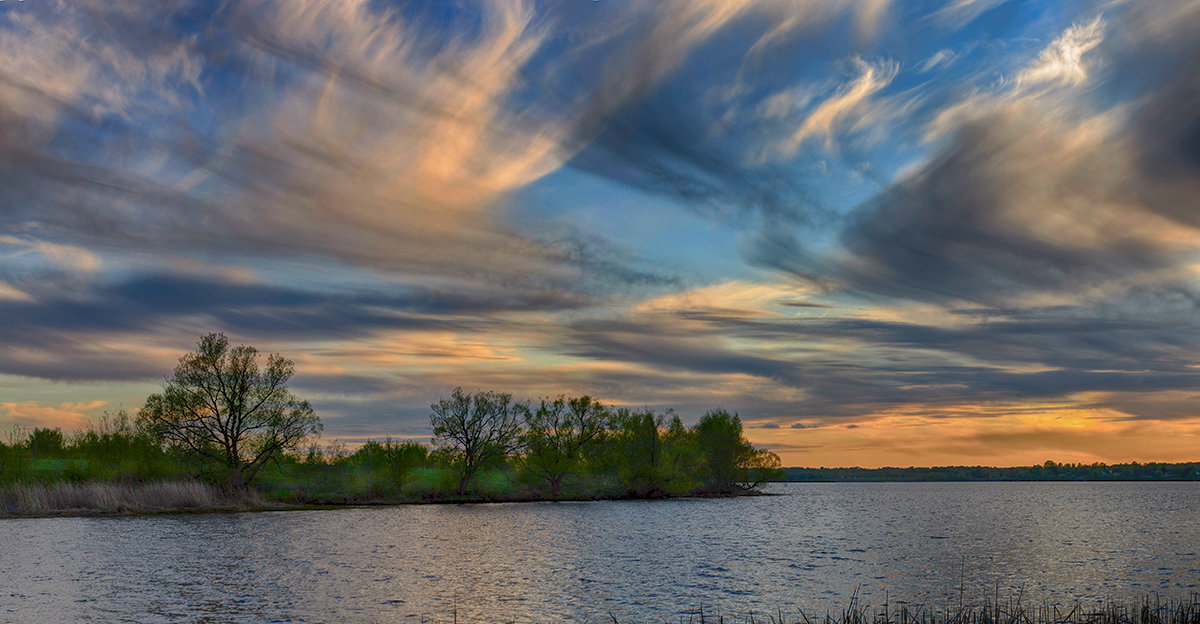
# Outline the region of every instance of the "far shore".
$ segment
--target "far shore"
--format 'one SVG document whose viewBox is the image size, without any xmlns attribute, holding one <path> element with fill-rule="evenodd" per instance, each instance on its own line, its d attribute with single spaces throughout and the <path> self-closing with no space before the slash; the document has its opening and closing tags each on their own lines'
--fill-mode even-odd
<svg viewBox="0 0 1200 624">
<path fill-rule="evenodd" d="M 979 466 L 895 467 L 867 468 L 858 467 L 816 468 L 792 467 L 782 468 L 783 481 L 794 482 L 953 482 L 978 481 L 1200 481 L 1200 462 L 1164 463 L 1154 462 L 1144 463 L 1134 462 L 1117 464 L 1093 463 L 1058 463 L 1047 459 L 1044 463 L 1031 466 L 1005 467 Z"/>
</svg>

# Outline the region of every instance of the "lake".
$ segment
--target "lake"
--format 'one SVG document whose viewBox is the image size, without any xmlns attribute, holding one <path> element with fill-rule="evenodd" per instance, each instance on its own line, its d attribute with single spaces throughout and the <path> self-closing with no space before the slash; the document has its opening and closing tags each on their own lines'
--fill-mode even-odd
<svg viewBox="0 0 1200 624">
<path fill-rule="evenodd" d="M 1149 594 L 1186 598 L 1200 587 L 1200 483 L 1127 482 L 1121 483 L 795 483 L 769 486 L 779 496 L 720 499 L 405 506 L 290 512 L 0 520 L 0 620 L 18 622 L 214 621 L 370 622 L 473 621 L 609 621 L 609 611 L 624 621 L 673 621 L 698 608 L 730 614 L 839 610 L 856 591 L 861 600 L 953 605 L 1021 595 L 1029 603 L 1122 600 Z"/>
</svg>

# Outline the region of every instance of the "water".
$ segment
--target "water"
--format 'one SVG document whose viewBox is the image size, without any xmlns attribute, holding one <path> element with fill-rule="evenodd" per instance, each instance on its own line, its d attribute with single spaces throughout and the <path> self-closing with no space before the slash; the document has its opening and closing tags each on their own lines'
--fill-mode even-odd
<svg viewBox="0 0 1200 624">
<path fill-rule="evenodd" d="M 212 621 L 383 622 L 460 621 L 608 621 L 610 611 L 622 620 L 675 621 L 700 607 L 728 614 L 839 610 L 855 592 L 871 604 L 902 601 L 947 606 L 1022 595 L 1029 603 L 1119 600 L 1155 593 L 1182 598 L 1200 590 L 1200 483 L 897 483 L 889 484 L 779 484 L 774 497 L 569 503 L 411 506 L 318 511 L 99 518 L 61 518 L 0 521 L 0 622 Z"/>
</svg>

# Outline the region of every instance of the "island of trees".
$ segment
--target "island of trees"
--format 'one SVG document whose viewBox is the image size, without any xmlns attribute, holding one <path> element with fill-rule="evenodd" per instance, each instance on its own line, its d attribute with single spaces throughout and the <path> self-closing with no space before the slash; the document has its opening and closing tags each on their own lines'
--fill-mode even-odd
<svg viewBox="0 0 1200 624">
<path fill-rule="evenodd" d="M 223 334 L 202 336 L 196 351 L 183 356 L 171 375 L 134 416 L 123 410 L 105 415 L 85 431 L 72 433 L 44 427 L 10 435 L 0 446 L 0 514 L 43 513 L 89 507 L 88 495 L 112 497 L 152 482 L 170 498 L 200 497 L 201 501 L 173 506 L 203 506 L 203 501 L 224 501 L 235 507 L 250 503 L 331 504 L 671 497 L 684 495 L 725 496 L 755 492 L 762 483 L 781 478 L 779 457 L 746 441 L 738 414 L 715 408 L 688 428 L 673 410 L 614 408 L 586 396 L 518 400 L 511 393 L 456 389 L 430 406 L 431 442 L 381 440 L 367 442 L 352 452 L 316 443 L 323 426 L 311 406 L 287 389 L 295 366 L 279 354 L 263 356 L 250 345 L 232 346 Z M 139 506 L 160 509 L 173 505 L 140 500 L 109 511 L 138 511 Z"/>
</svg>

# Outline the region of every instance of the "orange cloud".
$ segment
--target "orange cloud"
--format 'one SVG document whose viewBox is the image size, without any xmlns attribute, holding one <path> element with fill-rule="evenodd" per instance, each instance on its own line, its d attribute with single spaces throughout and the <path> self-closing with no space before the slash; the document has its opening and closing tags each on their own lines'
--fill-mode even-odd
<svg viewBox="0 0 1200 624">
<path fill-rule="evenodd" d="M 108 404 L 103 399 L 83 402 L 64 402 L 57 406 L 43 405 L 34 401 L 0 403 L 0 410 L 3 414 L 0 421 L 19 428 L 60 428 L 66 431 L 78 431 L 83 429 L 91 417 L 95 416 L 96 410 Z"/>
<path fill-rule="evenodd" d="M 920 406 L 888 411 L 871 420 L 791 428 L 746 430 L 749 439 L 780 454 L 784 465 L 809 467 L 978 465 L 1011 466 L 1039 464 L 1048 459 L 1067 463 L 1174 462 L 1197 460 L 1197 444 L 1200 440 L 1200 417 L 1170 421 L 1125 421 L 1117 411 L 1084 409 L 1068 405 L 963 405 L 944 408 Z"/>
</svg>

